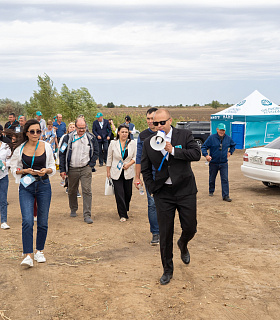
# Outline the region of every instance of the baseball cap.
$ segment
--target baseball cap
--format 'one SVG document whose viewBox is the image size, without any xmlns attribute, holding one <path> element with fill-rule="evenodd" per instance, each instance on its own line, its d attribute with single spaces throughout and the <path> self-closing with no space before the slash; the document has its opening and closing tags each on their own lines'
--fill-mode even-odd
<svg viewBox="0 0 280 320">
<path fill-rule="evenodd" d="M 219 123 L 217 127 L 217 129 L 221 130 L 225 130 L 226 132 L 226 125 L 222 123 Z"/>
<path fill-rule="evenodd" d="M 42 116 L 42 115 L 41 111 L 37 111 L 36 114 L 38 116 Z"/>
<path fill-rule="evenodd" d="M 102 117 L 104 115 L 100 112 L 98 112 L 96 116 L 96 118 Z"/>
</svg>

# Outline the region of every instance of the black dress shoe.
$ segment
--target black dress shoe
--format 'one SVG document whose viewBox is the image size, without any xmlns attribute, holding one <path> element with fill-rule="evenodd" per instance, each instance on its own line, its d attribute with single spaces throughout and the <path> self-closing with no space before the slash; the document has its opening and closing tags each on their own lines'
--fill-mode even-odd
<svg viewBox="0 0 280 320">
<path fill-rule="evenodd" d="M 189 251 L 186 245 L 185 247 L 180 240 L 180 238 L 177 243 L 178 246 L 181 252 L 181 261 L 182 259 L 183 263 L 188 264 L 190 263 L 190 256 Z"/>
<path fill-rule="evenodd" d="M 160 283 L 161 285 L 165 285 L 169 283 L 172 278 L 173 275 L 171 274 L 166 274 L 164 273 L 160 279 Z"/>
<path fill-rule="evenodd" d="M 225 196 L 223 199 L 224 201 L 231 202 L 232 200 L 232 199 L 228 197 L 230 196 Z"/>
</svg>

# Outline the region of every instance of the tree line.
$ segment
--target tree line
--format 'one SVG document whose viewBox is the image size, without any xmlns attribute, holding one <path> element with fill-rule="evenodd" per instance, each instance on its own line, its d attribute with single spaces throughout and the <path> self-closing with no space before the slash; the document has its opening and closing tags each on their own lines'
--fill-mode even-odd
<svg viewBox="0 0 280 320">
<path fill-rule="evenodd" d="M 38 76 L 37 83 L 39 88 L 36 92 L 35 89 L 31 98 L 24 103 L 16 102 L 8 98 L 0 99 L 0 119 L 7 119 L 8 115 L 13 112 L 17 115 L 24 115 L 28 118 L 34 118 L 37 110 L 41 111 L 45 119 L 53 119 L 54 116 L 59 113 L 63 114 L 63 119 L 70 121 L 76 118 L 79 114 L 83 114 L 88 119 L 93 119 L 99 109 L 104 107 L 109 108 L 140 107 L 153 107 L 150 105 L 126 106 L 122 104 L 118 106 L 112 102 L 108 102 L 107 105 L 97 104 L 87 88 L 83 87 L 76 89 L 69 89 L 66 84 L 63 84 L 60 92 L 59 93 L 50 77 L 46 73 L 42 76 Z M 216 109 L 220 107 L 229 107 L 229 104 L 222 104 L 217 101 L 213 101 L 210 103 L 205 105 Z M 156 107 L 166 107 L 170 108 L 175 107 L 191 107 L 188 105 L 181 105 L 169 106 L 153 106 Z M 193 104 L 194 107 L 201 106 L 198 104 Z"/>
</svg>

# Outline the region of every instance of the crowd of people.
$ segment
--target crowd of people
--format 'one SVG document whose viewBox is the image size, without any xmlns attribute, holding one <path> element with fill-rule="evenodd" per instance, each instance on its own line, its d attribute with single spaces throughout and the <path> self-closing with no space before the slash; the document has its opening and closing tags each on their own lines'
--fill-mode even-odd
<svg viewBox="0 0 280 320">
<path fill-rule="evenodd" d="M 22 238 L 24 258 L 20 265 L 33 267 L 33 259 L 40 263 L 45 262 L 44 248 L 48 229 L 48 217 L 51 198 L 51 187 L 49 178 L 59 169 L 61 178 L 67 190 L 71 218 L 76 218 L 78 209 L 79 184 L 81 184 L 83 203 L 83 219 L 86 224 L 94 223 L 91 216 L 92 202 L 92 173 L 95 169 L 97 159 L 100 167 L 106 164 L 106 176 L 113 181 L 115 198 L 120 222 L 125 222 L 129 217 L 130 204 L 133 190 L 133 182 L 137 189 L 145 187 L 148 203 L 148 217 L 152 236 L 151 245 L 160 245 L 163 274 L 159 281 L 163 285 L 168 284 L 173 277 L 173 240 L 175 211 L 178 211 L 182 231 L 177 243 L 181 253 L 181 259 L 184 264 L 190 264 L 189 242 L 195 235 L 197 226 L 196 211 L 196 195 L 197 191 L 195 179 L 190 163 L 201 159 L 201 151 L 189 130 L 176 129 L 171 125 L 172 121 L 170 113 L 167 109 L 150 108 L 146 113 L 147 129 L 140 133 L 136 142 L 133 136 L 136 132 L 130 116 L 125 117 L 125 121 L 116 128 L 112 119 L 105 119 L 102 113 L 98 111 L 90 133 L 84 116 L 80 115 L 67 126 L 62 120 L 62 114 L 57 114 L 53 120 L 44 121 L 41 111 L 36 111 L 36 119 L 27 119 L 21 114 L 16 121 L 15 113 L 11 113 L 4 128 L 0 125 L 0 195 L 1 229 L 9 229 L 7 215 L 8 167 L 19 185 L 19 199 L 22 217 Z M 216 176 L 219 170 L 221 175 L 223 200 L 230 202 L 229 194 L 227 158 L 234 152 L 235 144 L 230 137 L 225 134 L 225 127 L 219 124 L 216 133 L 208 138 L 201 149 L 209 164 L 209 196 L 213 196 Z M 33 253 L 33 233 L 35 210 L 37 218 L 36 248 Z M 154 147 L 152 142 L 160 133 L 160 137 L 164 136 L 162 148 L 158 149 Z"/>
</svg>

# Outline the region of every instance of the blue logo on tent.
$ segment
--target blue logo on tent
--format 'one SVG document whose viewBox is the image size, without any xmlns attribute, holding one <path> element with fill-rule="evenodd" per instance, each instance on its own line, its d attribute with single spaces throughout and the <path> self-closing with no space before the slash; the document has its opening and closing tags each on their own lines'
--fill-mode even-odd
<svg viewBox="0 0 280 320">
<path fill-rule="evenodd" d="M 268 100 L 264 99 L 262 101 L 261 99 L 261 104 L 265 106 L 273 105 L 272 104 L 272 102 Z"/>
<path fill-rule="evenodd" d="M 235 105 L 237 106 L 242 106 L 246 101 L 246 99 L 242 101 L 239 103 Z"/>
</svg>

